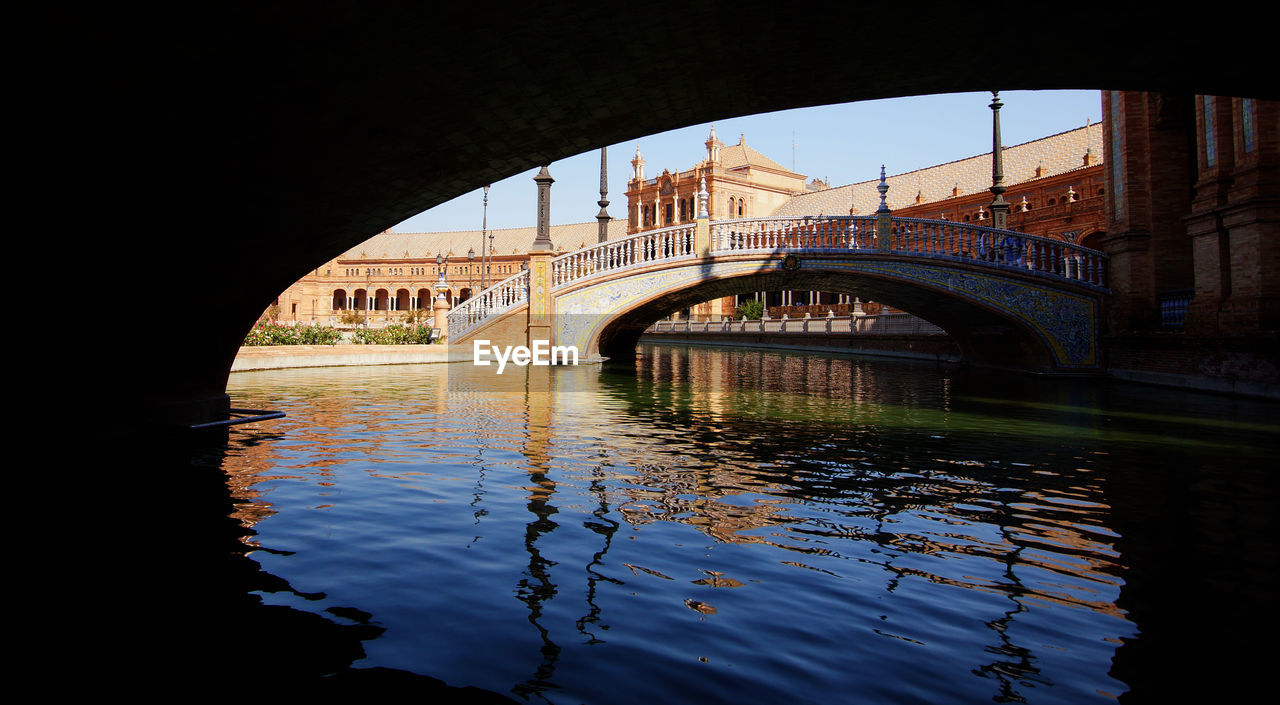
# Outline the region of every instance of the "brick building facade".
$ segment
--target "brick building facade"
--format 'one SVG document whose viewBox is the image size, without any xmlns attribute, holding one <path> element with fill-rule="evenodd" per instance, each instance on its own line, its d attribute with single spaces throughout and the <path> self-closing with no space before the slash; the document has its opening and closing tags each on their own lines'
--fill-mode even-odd
<svg viewBox="0 0 1280 705">
<path fill-rule="evenodd" d="M 1101 247 L 1109 253 L 1112 299 L 1108 314 L 1112 374 L 1145 381 L 1197 380 L 1204 387 L 1280 395 L 1277 337 L 1280 326 L 1280 103 L 1239 97 L 1110 91 L 1103 93 L 1103 120 L 1110 157 L 1105 173 L 1107 233 Z"/>
</svg>

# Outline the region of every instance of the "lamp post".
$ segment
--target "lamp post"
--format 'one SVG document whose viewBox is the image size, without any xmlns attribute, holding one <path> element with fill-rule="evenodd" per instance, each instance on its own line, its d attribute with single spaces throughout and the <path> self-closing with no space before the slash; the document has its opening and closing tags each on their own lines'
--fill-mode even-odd
<svg viewBox="0 0 1280 705">
<path fill-rule="evenodd" d="M 448 320 L 449 304 L 445 297 L 448 286 L 445 277 L 445 266 L 448 260 L 439 252 L 436 259 L 438 270 L 437 295 L 433 304 L 434 322 L 434 327 L 439 330 L 444 338 L 448 339 Z"/>
<path fill-rule="evenodd" d="M 436 259 L 438 274 L 438 281 L 436 286 L 437 292 L 436 300 L 446 300 L 445 293 L 448 289 L 448 287 L 445 276 L 445 266 L 447 259 L 439 252 Z"/>
<path fill-rule="evenodd" d="M 472 285 L 473 281 L 472 268 L 472 263 L 474 259 L 474 248 L 469 248 L 467 255 L 468 261 L 468 299 L 472 294 Z"/>
<path fill-rule="evenodd" d="M 482 230 L 481 245 L 482 243 L 481 262 L 482 266 L 481 277 L 481 290 L 487 289 L 487 270 L 485 242 L 487 231 L 487 207 L 490 185 L 485 185 L 483 189 L 484 196 L 483 201 Z M 490 253 L 492 248 L 490 246 Z"/>
<path fill-rule="evenodd" d="M 990 205 L 991 215 L 991 227 L 1002 230 L 1007 228 L 1007 219 L 1010 208 L 1010 204 L 1004 199 L 1003 195 L 1006 190 L 1004 179 L 1002 157 L 1002 144 L 999 111 L 1003 105 L 998 96 L 998 91 L 992 91 L 993 99 L 989 106 L 992 110 L 993 118 L 992 185 L 989 189 L 994 197 Z"/>
</svg>

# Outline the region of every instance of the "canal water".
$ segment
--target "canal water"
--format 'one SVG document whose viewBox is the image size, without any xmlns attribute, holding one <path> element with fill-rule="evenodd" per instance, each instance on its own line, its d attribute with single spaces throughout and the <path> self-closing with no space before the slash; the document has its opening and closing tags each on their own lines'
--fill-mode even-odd
<svg viewBox="0 0 1280 705">
<path fill-rule="evenodd" d="M 288 417 L 234 429 L 223 462 L 251 558 L 285 587 L 255 593 L 264 603 L 381 628 L 352 667 L 395 669 L 500 693 L 519 701 L 561 703 L 1123 702 L 1175 692 L 1228 692 L 1270 662 L 1270 653 L 1240 646 L 1242 636 L 1274 625 L 1274 458 L 1280 436 L 1275 404 L 1092 381 L 1045 379 L 921 363 L 735 349 L 642 345 L 634 365 L 508 369 L 501 379 L 468 364 L 335 368 L 236 373 L 227 388 L 235 406 L 283 410 Z"/>
</svg>

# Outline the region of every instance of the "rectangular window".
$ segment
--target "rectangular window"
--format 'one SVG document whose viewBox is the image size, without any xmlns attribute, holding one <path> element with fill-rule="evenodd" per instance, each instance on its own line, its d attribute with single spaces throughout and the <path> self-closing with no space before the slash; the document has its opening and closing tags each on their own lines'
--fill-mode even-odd
<svg viewBox="0 0 1280 705">
<path fill-rule="evenodd" d="M 1242 125 L 1243 147 L 1245 152 L 1249 153 L 1254 151 L 1256 142 L 1255 131 L 1255 100 L 1252 98 L 1244 98 L 1242 101 Z"/>
<path fill-rule="evenodd" d="M 1203 108 L 1203 118 L 1205 149 L 1205 161 L 1206 167 L 1213 168 L 1216 164 L 1216 143 L 1214 135 L 1214 124 L 1213 111 L 1214 101 L 1213 96 L 1202 96 Z"/>
</svg>

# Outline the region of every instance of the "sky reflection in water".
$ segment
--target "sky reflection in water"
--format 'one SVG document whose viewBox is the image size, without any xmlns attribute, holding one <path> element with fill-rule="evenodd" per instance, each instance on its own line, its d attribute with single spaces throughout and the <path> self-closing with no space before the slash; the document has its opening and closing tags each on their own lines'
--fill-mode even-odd
<svg viewBox="0 0 1280 705">
<path fill-rule="evenodd" d="M 1108 701 L 1128 685 L 1109 675 L 1116 649 L 1140 631 L 1117 602 L 1125 584 L 1109 478 L 1179 454 L 1266 456 L 1250 439 L 1275 440 L 1274 425 L 1244 425 L 1203 411 L 1183 418 L 1115 405 L 1098 385 L 1001 379 L 917 365 L 743 351 L 648 347 L 637 368 L 522 369 L 499 390 L 467 364 L 294 370 L 233 375 L 230 391 L 236 404 L 285 410 L 287 419 L 237 431 L 225 466 L 238 501 L 238 518 L 256 529 L 254 559 L 298 592 L 263 594 L 265 601 L 334 616 L 355 607 L 386 629 L 357 667 L 389 666 L 542 703 L 704 702 Z"/>
</svg>

